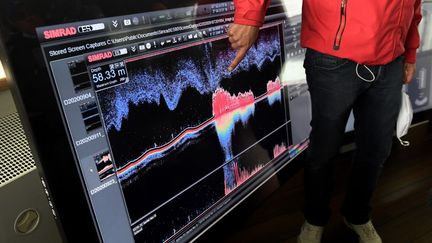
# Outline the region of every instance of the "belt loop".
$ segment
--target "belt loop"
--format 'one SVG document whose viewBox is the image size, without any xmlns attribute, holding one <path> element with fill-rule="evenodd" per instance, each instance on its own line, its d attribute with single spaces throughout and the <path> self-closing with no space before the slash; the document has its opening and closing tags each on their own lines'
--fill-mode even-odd
<svg viewBox="0 0 432 243">
<path fill-rule="evenodd" d="M 386 69 L 385 65 L 380 65 L 378 69 L 377 75 L 376 78 L 377 80 L 381 78 L 382 75 L 384 75 L 383 72 L 385 73 L 385 67 Z"/>
</svg>

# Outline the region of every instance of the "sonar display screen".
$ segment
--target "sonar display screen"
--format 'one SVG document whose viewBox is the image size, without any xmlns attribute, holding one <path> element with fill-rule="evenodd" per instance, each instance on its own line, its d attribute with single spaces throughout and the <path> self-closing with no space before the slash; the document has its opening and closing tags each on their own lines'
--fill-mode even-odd
<svg viewBox="0 0 432 243">
<path fill-rule="evenodd" d="M 281 67 L 281 50 L 279 26 L 273 26 L 262 30 L 256 44 L 251 48 L 242 64 L 234 72 L 228 72 L 226 68 L 235 55 L 226 37 L 216 38 L 198 42 L 172 52 L 168 49 L 165 53 L 134 58 L 124 62 L 129 78 L 128 82 L 96 91 L 111 147 L 131 222 L 138 222 L 143 217 L 148 217 L 159 205 L 167 209 L 168 215 L 157 215 L 169 221 L 173 210 L 181 206 L 183 215 L 179 215 L 171 227 L 187 223 L 201 213 L 197 208 L 207 208 L 234 190 L 273 159 L 285 151 L 288 145 L 286 110 L 281 82 L 278 77 Z M 194 195 L 186 199 L 182 198 L 184 193 Z M 159 225 L 150 232 L 162 230 Z"/>
<path fill-rule="evenodd" d="M 290 80 L 289 71 L 283 71 L 285 63 L 298 63 L 305 51 L 299 46 L 300 16 L 287 16 L 281 3 L 275 2 L 270 5 L 264 26 L 260 30 L 257 40 L 238 67 L 230 72 L 227 68 L 236 55 L 228 40 L 226 32 L 233 19 L 234 6 L 232 1 L 100 19 L 38 28 L 37 32 L 52 81 L 76 157 L 101 239 L 105 242 L 179 242 L 193 240 L 261 185 L 307 147 L 308 128 L 302 128 L 309 118 L 304 108 L 308 103 L 303 83 Z M 291 119 L 292 114 L 300 114 L 295 119 Z"/>
</svg>

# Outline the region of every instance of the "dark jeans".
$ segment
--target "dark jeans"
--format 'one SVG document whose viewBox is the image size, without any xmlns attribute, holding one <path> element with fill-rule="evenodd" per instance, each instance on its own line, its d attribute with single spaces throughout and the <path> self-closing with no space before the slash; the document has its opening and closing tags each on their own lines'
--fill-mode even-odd
<svg viewBox="0 0 432 243">
<path fill-rule="evenodd" d="M 401 101 L 401 93 L 403 81 L 403 58 L 399 57 L 390 64 L 379 66 L 368 66 L 377 78 L 374 82 L 365 82 L 356 75 L 356 63 L 348 60 L 327 55 L 311 50 L 307 50 L 304 66 L 311 95 L 312 107 L 312 115 L 310 139 L 310 145 L 308 151 L 308 159 L 305 166 L 305 206 L 304 211 L 306 220 L 313 225 L 324 226 L 329 220 L 331 213 L 329 206 L 333 184 L 333 159 L 338 153 L 343 139 L 345 127 L 352 109 L 355 117 L 355 138 L 356 148 L 352 170 L 348 180 L 346 197 L 340 212 L 353 224 L 363 224 L 369 220 L 370 202 L 384 163 L 390 154 L 393 136 Z M 363 67 L 359 66 L 359 74 L 366 79 L 372 79 L 372 74 Z"/>
</svg>

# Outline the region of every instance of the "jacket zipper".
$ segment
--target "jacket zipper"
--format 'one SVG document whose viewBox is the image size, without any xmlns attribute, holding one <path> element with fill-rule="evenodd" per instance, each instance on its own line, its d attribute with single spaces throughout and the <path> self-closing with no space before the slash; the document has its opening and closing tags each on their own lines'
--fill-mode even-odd
<svg viewBox="0 0 432 243">
<path fill-rule="evenodd" d="M 340 48 L 341 43 L 343 34 L 346 26 L 346 12 L 347 4 L 348 0 L 341 0 L 340 22 L 340 23 L 335 37 L 333 49 L 335 50 L 339 50 Z"/>
</svg>

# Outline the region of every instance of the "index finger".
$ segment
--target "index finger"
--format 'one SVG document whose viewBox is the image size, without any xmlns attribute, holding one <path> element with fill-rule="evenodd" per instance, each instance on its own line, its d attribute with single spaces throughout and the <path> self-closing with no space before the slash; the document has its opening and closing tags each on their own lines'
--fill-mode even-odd
<svg viewBox="0 0 432 243">
<path fill-rule="evenodd" d="M 229 72 L 230 71 L 234 70 L 243 59 L 244 58 L 246 54 L 248 49 L 246 48 L 240 48 L 237 53 L 235 58 L 232 62 L 228 68 Z"/>
</svg>

